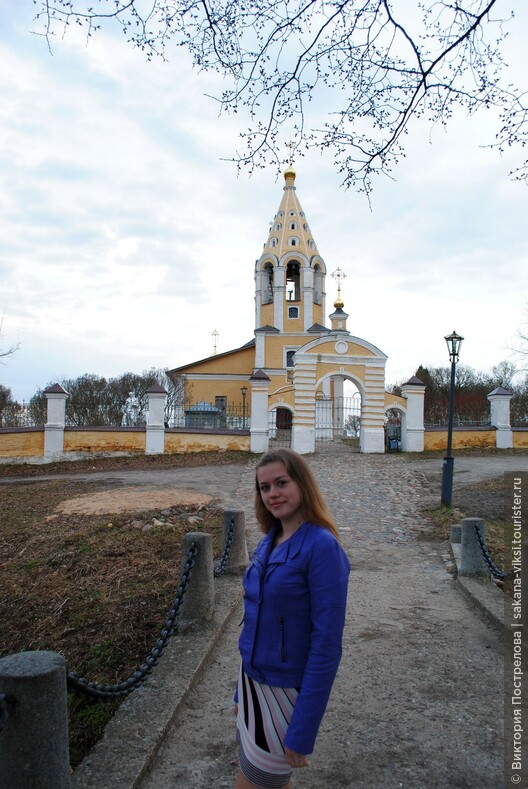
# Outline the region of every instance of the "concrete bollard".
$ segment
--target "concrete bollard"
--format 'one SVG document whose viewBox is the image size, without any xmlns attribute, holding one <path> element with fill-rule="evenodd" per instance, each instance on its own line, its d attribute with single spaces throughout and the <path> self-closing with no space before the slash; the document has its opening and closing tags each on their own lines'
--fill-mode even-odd
<svg viewBox="0 0 528 789">
<path fill-rule="evenodd" d="M 225 546 L 227 540 L 227 536 L 232 518 L 235 519 L 233 538 L 225 572 L 232 574 L 238 574 L 243 572 L 249 561 L 245 531 L 245 515 L 244 511 L 232 511 L 224 510 L 223 527 L 223 546 Z"/>
<path fill-rule="evenodd" d="M 481 576 L 490 577 L 491 573 L 486 563 L 479 543 L 475 531 L 475 525 L 479 526 L 481 536 L 485 541 L 485 523 L 483 519 L 479 518 L 464 518 L 461 523 L 461 555 L 459 571 L 458 575 L 467 576 Z"/>
<path fill-rule="evenodd" d="M 70 776 L 68 734 L 66 669 L 64 658 L 57 653 L 45 651 L 29 651 L 8 656 L 0 660 L 0 692 L 13 696 L 15 701 L 4 730 L 0 735 L 0 785 L 9 789 L 71 789 Z"/>
<path fill-rule="evenodd" d="M 461 524 L 451 526 L 450 539 L 451 544 L 461 544 Z"/>
<path fill-rule="evenodd" d="M 182 543 L 182 569 L 193 541 L 196 545 L 197 552 L 191 578 L 187 586 L 183 599 L 178 618 L 178 631 L 183 632 L 198 621 L 208 621 L 212 618 L 214 611 L 214 579 L 212 538 L 210 534 L 200 533 L 189 533 L 184 536 Z"/>
</svg>

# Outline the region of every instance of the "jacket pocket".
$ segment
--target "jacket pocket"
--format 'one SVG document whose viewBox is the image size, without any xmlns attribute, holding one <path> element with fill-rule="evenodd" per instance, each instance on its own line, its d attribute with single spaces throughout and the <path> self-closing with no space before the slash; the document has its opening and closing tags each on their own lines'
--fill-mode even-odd
<svg viewBox="0 0 528 789">
<path fill-rule="evenodd" d="M 280 651 L 281 661 L 285 663 L 287 659 L 286 656 L 286 646 L 285 623 L 285 619 L 283 615 L 279 616 L 279 617 Z"/>
</svg>

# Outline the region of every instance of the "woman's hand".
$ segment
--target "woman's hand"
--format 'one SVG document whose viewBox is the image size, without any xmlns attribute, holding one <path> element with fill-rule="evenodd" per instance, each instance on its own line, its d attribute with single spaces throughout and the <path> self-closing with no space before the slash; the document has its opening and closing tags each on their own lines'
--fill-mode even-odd
<svg viewBox="0 0 528 789">
<path fill-rule="evenodd" d="M 290 766 L 293 768 L 300 768 L 310 766 L 310 763 L 306 755 L 295 752 L 286 747 L 285 748 L 285 757 L 288 764 Z"/>
</svg>

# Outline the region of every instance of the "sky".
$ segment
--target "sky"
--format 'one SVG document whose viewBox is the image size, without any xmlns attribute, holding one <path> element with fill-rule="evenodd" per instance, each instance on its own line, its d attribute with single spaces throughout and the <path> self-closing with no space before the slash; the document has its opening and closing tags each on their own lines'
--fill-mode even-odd
<svg viewBox="0 0 528 789">
<path fill-rule="evenodd" d="M 43 36 L 36 35 L 32 0 L 0 0 L 0 313 L 3 317 L 0 350 L 20 342 L 20 348 L 0 366 L 0 380 L 20 402 L 54 381 L 90 373 L 110 377 L 155 367 L 174 368 L 213 354 L 215 329 L 219 354 L 252 340 L 254 328 L 254 269 L 282 196 L 283 180 L 272 167 L 241 176 L 229 158 L 239 146 L 240 116 L 219 116 L 217 104 L 206 95 L 221 88 L 220 77 L 195 73 L 184 50 L 171 52 L 169 62 L 148 61 L 111 27 L 97 33 L 88 43 L 76 29 L 54 43 L 51 55 Z M 514 362 L 519 330 L 528 331 L 528 281 L 527 186 L 507 176 L 521 161 L 519 151 L 502 155 L 483 146 L 493 138 L 494 126 L 487 113 L 471 117 L 455 116 L 446 131 L 415 122 L 407 139 L 406 155 L 389 179 L 376 179 L 371 205 L 358 192 L 344 190 L 330 154 L 311 153 L 295 162 L 297 193 L 329 273 L 340 267 L 347 275 L 341 287 L 350 333 L 378 346 L 387 356 L 386 383 L 407 380 L 420 365 L 449 366 L 444 336 L 455 330 L 464 337 L 459 361 L 483 372 L 505 359 Z M 505 51 L 512 77 L 528 90 L 527 9 L 522 8 Z M 326 279 L 328 313 L 337 293 L 333 278 Z"/>
</svg>

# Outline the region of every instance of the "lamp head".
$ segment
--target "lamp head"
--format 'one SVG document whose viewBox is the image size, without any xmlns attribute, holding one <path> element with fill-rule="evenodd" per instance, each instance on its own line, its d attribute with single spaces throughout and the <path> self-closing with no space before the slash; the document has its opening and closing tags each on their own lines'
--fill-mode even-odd
<svg viewBox="0 0 528 789">
<path fill-rule="evenodd" d="M 459 359 L 459 353 L 461 344 L 464 338 L 453 331 L 452 334 L 445 337 L 449 353 L 451 363 L 457 363 Z"/>
</svg>

